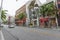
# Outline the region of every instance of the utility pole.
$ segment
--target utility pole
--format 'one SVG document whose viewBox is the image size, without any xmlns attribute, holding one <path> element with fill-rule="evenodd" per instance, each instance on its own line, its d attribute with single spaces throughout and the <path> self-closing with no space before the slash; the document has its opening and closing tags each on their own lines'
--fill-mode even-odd
<svg viewBox="0 0 60 40">
<path fill-rule="evenodd" d="M 2 21 L 1 23 L 2 19 L 1 21 L 1 16 L 2 10 L 3 0 L 1 0 L 1 4 L 0 11 L 0 27 L 1 25 Z"/>
</svg>

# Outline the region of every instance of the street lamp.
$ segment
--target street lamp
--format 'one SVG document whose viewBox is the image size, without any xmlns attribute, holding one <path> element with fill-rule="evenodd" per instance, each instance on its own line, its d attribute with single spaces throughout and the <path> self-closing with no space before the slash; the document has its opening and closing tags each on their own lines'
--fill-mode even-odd
<svg viewBox="0 0 60 40">
<path fill-rule="evenodd" d="M 1 4 L 0 11 L 0 28 L 1 26 L 1 22 L 2 24 L 1 20 L 2 22 L 1 17 L 2 10 L 3 0 L 1 0 Z"/>
</svg>

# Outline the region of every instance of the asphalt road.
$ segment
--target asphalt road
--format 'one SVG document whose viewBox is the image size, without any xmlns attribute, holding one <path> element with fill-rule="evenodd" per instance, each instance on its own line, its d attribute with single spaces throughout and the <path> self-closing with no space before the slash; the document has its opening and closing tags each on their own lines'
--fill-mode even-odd
<svg viewBox="0 0 60 40">
<path fill-rule="evenodd" d="M 60 40 L 60 31 L 57 31 L 45 29 L 41 29 L 31 28 L 21 27 L 9 28 L 6 27 L 2 29 L 2 30 L 4 37 L 5 40 Z"/>
</svg>

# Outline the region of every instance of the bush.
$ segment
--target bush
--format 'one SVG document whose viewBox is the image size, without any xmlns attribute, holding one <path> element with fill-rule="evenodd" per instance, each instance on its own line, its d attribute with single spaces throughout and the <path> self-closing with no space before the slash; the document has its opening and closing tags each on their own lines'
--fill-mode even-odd
<svg viewBox="0 0 60 40">
<path fill-rule="evenodd" d="M 19 19 L 21 20 L 26 17 L 26 14 L 24 13 L 20 13 L 18 16 Z"/>
</svg>

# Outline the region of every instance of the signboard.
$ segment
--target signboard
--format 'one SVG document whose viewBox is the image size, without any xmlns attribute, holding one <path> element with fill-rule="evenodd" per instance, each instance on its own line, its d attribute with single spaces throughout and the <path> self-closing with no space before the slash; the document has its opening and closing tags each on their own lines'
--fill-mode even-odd
<svg viewBox="0 0 60 40">
<path fill-rule="evenodd" d="M 60 0 L 57 0 L 57 4 L 59 9 L 60 9 Z"/>
</svg>

